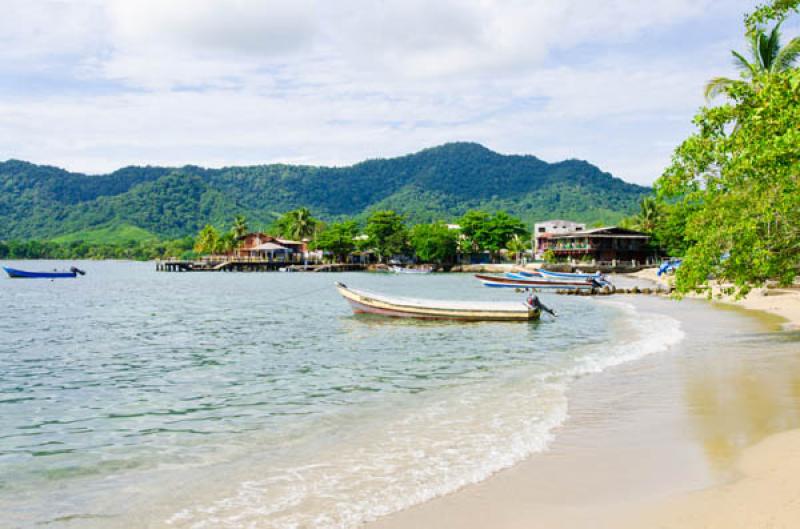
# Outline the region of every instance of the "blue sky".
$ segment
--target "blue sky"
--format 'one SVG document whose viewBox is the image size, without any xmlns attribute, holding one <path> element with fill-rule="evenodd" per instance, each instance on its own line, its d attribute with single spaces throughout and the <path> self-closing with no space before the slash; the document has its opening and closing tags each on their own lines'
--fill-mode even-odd
<svg viewBox="0 0 800 529">
<path fill-rule="evenodd" d="M 450 141 L 477 141 L 499 152 L 533 154 L 548 161 L 583 158 L 626 180 L 649 185 L 659 175 L 677 144 L 692 130 L 691 118 L 702 103 L 703 82 L 715 75 L 735 75 L 729 49 L 744 50 L 742 18 L 755 2 L 739 0 L 384 0 L 380 1 L 268 0 L 3 0 L 4 17 L 0 18 L 0 159 L 17 158 L 88 172 L 106 172 L 129 164 L 218 166 L 278 162 L 343 165 L 369 158 L 395 156 Z M 785 39 L 798 34 L 797 16 L 784 25 Z"/>
</svg>

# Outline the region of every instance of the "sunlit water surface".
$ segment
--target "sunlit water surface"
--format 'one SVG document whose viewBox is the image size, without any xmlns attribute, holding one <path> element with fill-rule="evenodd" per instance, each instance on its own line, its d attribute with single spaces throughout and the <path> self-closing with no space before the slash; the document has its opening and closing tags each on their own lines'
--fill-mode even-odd
<svg viewBox="0 0 800 529">
<path fill-rule="evenodd" d="M 385 293 L 429 298 L 514 300 L 521 295 L 482 287 L 469 275 L 398 276 L 378 274 L 156 273 L 152 263 L 82 262 L 88 276 L 72 280 L 0 280 L 0 300 L 4 309 L 0 325 L 0 506 L 6 527 L 143 527 L 234 528 L 349 527 L 477 481 L 547 447 L 553 431 L 568 415 L 567 389 L 574 378 L 669 348 L 684 338 L 677 319 L 637 310 L 625 300 L 541 296 L 560 313 L 536 323 L 458 323 L 401 321 L 354 315 L 332 286 L 335 280 Z M 22 268 L 53 268 L 60 263 L 15 263 Z"/>
</svg>

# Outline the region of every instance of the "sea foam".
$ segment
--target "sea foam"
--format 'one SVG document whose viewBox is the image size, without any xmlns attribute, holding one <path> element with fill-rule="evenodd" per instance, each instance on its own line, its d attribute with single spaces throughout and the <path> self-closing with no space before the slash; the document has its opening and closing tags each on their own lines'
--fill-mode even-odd
<svg viewBox="0 0 800 529">
<path fill-rule="evenodd" d="M 404 509 L 485 479 L 495 473 L 547 448 L 553 439 L 553 430 L 568 418 L 567 391 L 571 380 L 666 350 L 682 340 L 684 335 L 677 320 L 664 315 L 640 312 L 630 303 L 598 301 L 617 313 L 612 340 L 590 344 L 560 370 L 544 372 L 509 371 L 488 382 L 445 389 L 421 400 L 411 409 L 386 410 L 354 439 L 345 444 L 321 451 L 301 465 L 268 468 L 263 478 L 241 482 L 235 494 L 204 505 L 183 509 L 167 521 L 174 527 L 198 529 L 211 528 L 351 528 L 378 517 Z"/>
</svg>

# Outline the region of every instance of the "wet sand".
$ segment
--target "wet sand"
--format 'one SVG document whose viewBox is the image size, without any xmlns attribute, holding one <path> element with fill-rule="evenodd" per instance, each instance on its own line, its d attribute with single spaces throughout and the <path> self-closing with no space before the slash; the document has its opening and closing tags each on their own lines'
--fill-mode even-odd
<svg viewBox="0 0 800 529">
<path fill-rule="evenodd" d="M 473 486 L 368 524 L 369 528 L 570 528 L 667 527 L 671 528 L 728 527 L 788 527 L 797 525 L 800 488 L 800 432 L 781 433 L 800 427 L 800 340 L 796 334 L 775 332 L 775 318 L 757 318 L 738 310 L 714 310 L 705 301 L 688 299 L 680 302 L 659 298 L 639 297 L 633 302 L 642 310 L 661 312 L 679 318 L 687 338 L 671 350 L 578 380 L 570 392 L 570 419 L 556 431 L 556 439 L 549 450 Z"/>
</svg>

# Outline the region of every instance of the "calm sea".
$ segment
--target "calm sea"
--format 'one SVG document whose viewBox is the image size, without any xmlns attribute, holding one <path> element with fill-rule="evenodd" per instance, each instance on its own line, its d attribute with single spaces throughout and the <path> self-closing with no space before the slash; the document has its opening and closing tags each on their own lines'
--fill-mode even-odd
<svg viewBox="0 0 800 529">
<path fill-rule="evenodd" d="M 354 315 L 332 286 L 335 281 L 386 293 L 435 298 L 514 300 L 520 294 L 484 288 L 469 275 L 400 276 L 379 274 L 157 273 L 152 263 L 86 262 L 87 276 L 73 280 L 0 280 L 0 509 L 3 527 L 347 528 L 483 479 L 546 447 L 568 412 L 566 390 L 575 378 L 670 347 L 684 337 L 677 319 L 636 309 L 622 300 L 541 296 L 560 313 L 536 323 L 456 323 L 401 321 Z M 52 269 L 69 263 L 17 262 L 20 268 Z"/>
</svg>

